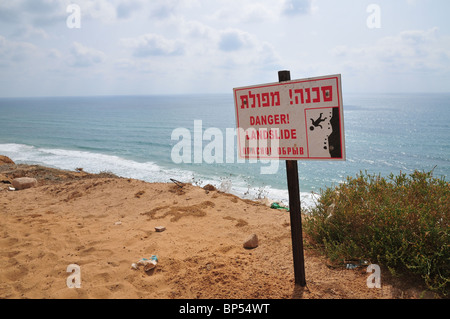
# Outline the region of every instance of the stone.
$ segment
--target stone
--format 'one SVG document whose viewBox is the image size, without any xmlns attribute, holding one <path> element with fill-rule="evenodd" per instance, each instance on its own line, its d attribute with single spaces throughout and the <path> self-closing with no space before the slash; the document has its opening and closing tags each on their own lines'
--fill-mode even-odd
<svg viewBox="0 0 450 319">
<path fill-rule="evenodd" d="M 207 191 L 215 191 L 216 189 L 213 185 L 209 184 L 206 185 L 202 188 Z"/>
<path fill-rule="evenodd" d="M 11 180 L 9 178 L 2 174 L 0 174 L 0 183 L 7 184 L 11 184 Z"/>
<path fill-rule="evenodd" d="M 253 234 L 247 238 L 244 242 L 243 247 L 247 249 L 253 249 L 257 247 L 258 247 L 259 241 L 258 243 L 258 238 L 256 234 Z"/>
<path fill-rule="evenodd" d="M 20 177 L 22 178 L 17 178 L 12 181 L 12 183 L 13 187 L 17 190 L 21 190 L 31 188 L 37 186 L 37 180 L 34 178 L 24 177 Z"/>
<path fill-rule="evenodd" d="M 0 155 L 0 165 L 9 164 L 15 164 L 10 158 L 6 156 Z"/>
<path fill-rule="evenodd" d="M 156 228 L 155 226 L 155 231 L 158 232 L 162 232 L 166 230 L 167 229 L 163 226 L 157 226 Z"/>
</svg>

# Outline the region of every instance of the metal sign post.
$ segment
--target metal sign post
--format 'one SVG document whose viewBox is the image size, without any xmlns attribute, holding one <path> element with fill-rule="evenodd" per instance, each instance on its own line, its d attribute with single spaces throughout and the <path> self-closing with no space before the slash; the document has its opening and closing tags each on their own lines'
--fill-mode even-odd
<svg viewBox="0 0 450 319">
<path fill-rule="evenodd" d="M 247 159 L 286 160 L 286 166 L 291 228 L 294 269 L 296 285 L 306 286 L 304 260 L 300 194 L 297 160 L 345 161 L 345 148 L 341 78 L 340 74 L 303 79 L 291 80 L 290 71 L 278 71 L 278 82 L 234 88 L 238 142 L 238 153 L 240 158 Z"/>
<path fill-rule="evenodd" d="M 304 261 L 303 236 L 302 233 L 301 207 L 300 196 L 300 190 L 298 176 L 298 166 L 296 160 L 286 160 L 287 186 L 288 184 L 289 202 L 290 218 L 293 255 L 294 270 L 295 284 L 305 287 L 306 283 Z M 279 82 L 290 81 L 290 71 L 278 71 Z"/>
</svg>

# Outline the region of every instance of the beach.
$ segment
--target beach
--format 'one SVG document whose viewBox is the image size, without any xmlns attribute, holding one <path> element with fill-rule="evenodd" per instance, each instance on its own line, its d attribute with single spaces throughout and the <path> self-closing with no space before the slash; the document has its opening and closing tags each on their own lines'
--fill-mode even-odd
<svg viewBox="0 0 450 319">
<path fill-rule="evenodd" d="M 366 266 L 351 270 L 342 265 L 332 264 L 311 247 L 304 232 L 306 287 L 302 288 L 294 284 L 292 249 L 289 211 L 282 209 L 273 209 L 263 202 L 252 201 L 219 191 L 212 187 L 200 187 L 184 183 L 151 183 L 139 180 L 119 177 L 107 173 L 91 174 L 82 170 L 70 171 L 34 165 L 7 163 L 2 161 L 0 168 L 0 298 L 13 299 L 29 298 L 34 299 L 217 299 L 241 298 L 246 299 L 367 299 L 416 298 L 431 296 L 422 286 L 410 280 L 392 278 L 387 271 L 382 269 L 382 288 L 368 289 Z M 31 188 L 12 191 L 10 182 L 16 177 L 36 177 L 37 185 Z M 70 288 L 67 279 L 73 274 L 66 271 L 69 265 L 78 265 L 80 288 Z M 150 271 L 146 271 L 141 267 L 133 268 L 131 264 L 157 256 L 157 266 Z M 252 233 L 258 237 L 257 248 L 244 248 L 243 243 Z M 163 226 L 163 232 L 155 228 Z"/>
</svg>

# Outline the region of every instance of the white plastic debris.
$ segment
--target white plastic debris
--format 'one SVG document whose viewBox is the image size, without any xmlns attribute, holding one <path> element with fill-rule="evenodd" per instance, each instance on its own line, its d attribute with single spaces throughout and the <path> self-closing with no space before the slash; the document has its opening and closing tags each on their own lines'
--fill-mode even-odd
<svg viewBox="0 0 450 319">
<path fill-rule="evenodd" d="M 143 266 L 144 271 L 149 271 L 155 268 L 158 262 L 157 256 L 156 255 L 152 255 L 150 259 L 144 258 L 140 259 L 137 263 L 133 263 L 131 266 L 132 269 L 138 270 L 140 266 Z"/>
<path fill-rule="evenodd" d="M 155 231 L 158 232 L 162 232 L 166 230 L 167 229 L 163 226 L 157 226 L 156 228 L 155 226 Z"/>
</svg>

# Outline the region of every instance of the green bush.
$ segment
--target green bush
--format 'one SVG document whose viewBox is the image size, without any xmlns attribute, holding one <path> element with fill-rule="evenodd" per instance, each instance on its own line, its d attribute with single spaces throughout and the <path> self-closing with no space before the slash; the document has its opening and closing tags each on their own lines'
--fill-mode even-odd
<svg viewBox="0 0 450 319">
<path fill-rule="evenodd" d="M 397 176 L 391 175 L 386 178 L 361 172 L 356 178 L 348 177 L 346 182 L 334 188 L 328 188 L 322 191 L 316 207 L 310 211 L 305 222 L 305 231 L 315 244 L 323 248 L 328 257 L 333 260 L 354 259 L 362 259 L 388 267 L 393 274 L 419 274 L 430 289 L 448 295 L 449 271 L 450 260 L 449 245 L 450 185 L 443 179 L 434 178 L 431 172 L 415 172 L 409 175 L 402 173 Z"/>
</svg>

